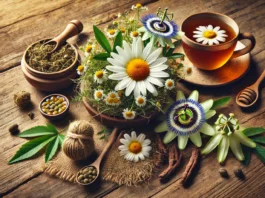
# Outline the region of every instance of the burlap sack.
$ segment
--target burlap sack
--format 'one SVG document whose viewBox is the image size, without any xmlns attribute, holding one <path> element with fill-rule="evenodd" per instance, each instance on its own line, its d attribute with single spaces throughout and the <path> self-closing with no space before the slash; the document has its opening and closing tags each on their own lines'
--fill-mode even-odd
<svg viewBox="0 0 265 198">
<path fill-rule="evenodd" d="M 123 134 L 119 134 L 116 141 L 111 148 L 106 156 L 101 165 L 101 177 L 103 180 L 110 181 L 114 182 L 120 185 L 124 184 L 129 186 L 134 185 L 147 180 L 151 177 L 154 166 L 154 156 L 152 152 L 150 157 L 143 161 L 136 163 L 130 162 L 121 157 L 119 153 L 118 147 L 120 144 L 119 139 Z M 90 157 L 89 160 L 81 161 L 74 161 L 69 158 L 61 151 L 55 158 L 45 165 L 44 172 L 70 182 L 75 182 L 75 178 L 78 171 L 84 166 L 92 163 L 96 159 L 97 155 Z M 106 143 L 106 140 L 100 140 L 97 132 L 101 130 L 99 123 L 95 124 L 94 120 L 91 124 L 93 125 L 95 131 L 94 136 L 96 154 L 97 152 L 98 156 L 103 149 Z M 152 135 L 148 137 L 153 143 L 154 141 L 151 137 L 155 135 Z M 126 131 L 130 133 L 132 131 Z"/>
</svg>

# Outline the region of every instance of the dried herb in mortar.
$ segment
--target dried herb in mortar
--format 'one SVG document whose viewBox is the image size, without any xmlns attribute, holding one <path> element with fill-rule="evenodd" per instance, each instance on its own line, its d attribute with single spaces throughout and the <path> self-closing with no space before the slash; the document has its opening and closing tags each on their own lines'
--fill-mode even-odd
<svg viewBox="0 0 265 198">
<path fill-rule="evenodd" d="M 35 44 L 31 47 L 28 50 L 26 56 L 26 61 L 29 65 L 31 67 L 36 70 L 47 73 L 57 72 L 66 68 L 73 64 L 73 63 L 75 59 L 75 52 L 71 45 L 67 44 L 63 45 L 60 49 L 55 51 L 56 52 L 49 53 L 54 49 L 55 45 L 56 44 L 47 44 L 43 45 L 44 41 Z"/>
</svg>

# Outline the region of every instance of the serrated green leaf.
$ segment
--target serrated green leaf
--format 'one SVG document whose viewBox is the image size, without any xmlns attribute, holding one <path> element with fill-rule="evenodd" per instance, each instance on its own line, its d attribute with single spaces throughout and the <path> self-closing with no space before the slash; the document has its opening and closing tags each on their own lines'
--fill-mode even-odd
<svg viewBox="0 0 265 198">
<path fill-rule="evenodd" d="M 228 97 L 225 97 L 215 100 L 212 107 L 210 108 L 213 110 L 225 105 L 231 100 L 231 97 L 227 96 Z"/>
<path fill-rule="evenodd" d="M 114 41 L 113 50 L 113 52 L 117 53 L 116 47 L 118 46 L 122 47 L 122 43 L 123 39 L 122 36 L 122 32 L 119 32 L 116 37 Z"/>
<path fill-rule="evenodd" d="M 54 135 L 58 134 L 57 130 L 56 129 L 53 125 L 49 124 L 46 125 L 48 126 L 37 126 L 24 131 L 22 133 L 18 134 L 19 137 L 23 137 L 27 138 L 31 137 L 35 137 L 47 135 Z"/>
<path fill-rule="evenodd" d="M 65 139 L 65 135 L 61 134 L 58 135 L 59 139 L 59 143 L 61 147 L 62 147 L 64 139 Z"/>
<path fill-rule="evenodd" d="M 96 54 L 93 58 L 93 59 L 98 60 L 106 61 L 108 57 L 109 59 L 110 55 L 107 53 L 99 53 L 101 54 Z"/>
<path fill-rule="evenodd" d="M 45 160 L 46 164 L 49 160 L 51 160 L 55 154 L 57 150 L 59 145 L 60 139 L 59 134 L 55 139 L 49 142 L 47 147 L 46 149 L 45 156 Z"/>
<path fill-rule="evenodd" d="M 259 137 L 255 137 L 251 138 L 253 141 L 258 143 L 265 144 L 265 137 L 263 136 L 257 136 Z"/>
<path fill-rule="evenodd" d="M 263 134 L 261 133 L 265 132 L 265 129 L 261 127 L 251 127 L 253 128 L 248 128 L 243 130 L 243 133 L 247 136 L 254 136 L 259 134 Z"/>
<path fill-rule="evenodd" d="M 95 26 L 93 26 L 94 33 L 95 37 L 98 42 L 106 52 L 110 53 L 111 51 L 111 47 L 109 43 L 109 42 L 103 32 Z"/>
<path fill-rule="evenodd" d="M 265 163 L 265 149 L 261 146 L 257 144 L 257 145 L 254 151 L 258 158 L 264 163 Z"/>
<path fill-rule="evenodd" d="M 242 164 L 245 164 L 243 165 L 248 166 L 251 160 L 251 149 L 249 147 L 242 145 L 242 148 L 245 158 L 242 162 Z"/>
<path fill-rule="evenodd" d="M 29 158 L 33 156 L 37 153 L 45 146 L 51 141 L 55 139 L 57 137 L 55 136 L 42 136 L 37 138 L 36 138 L 22 145 L 20 148 L 8 163 L 9 164 L 13 164 L 13 163 L 21 161 Z"/>
<path fill-rule="evenodd" d="M 168 59 L 172 59 L 183 58 L 184 56 L 184 54 L 180 53 L 174 53 L 167 57 Z"/>
</svg>

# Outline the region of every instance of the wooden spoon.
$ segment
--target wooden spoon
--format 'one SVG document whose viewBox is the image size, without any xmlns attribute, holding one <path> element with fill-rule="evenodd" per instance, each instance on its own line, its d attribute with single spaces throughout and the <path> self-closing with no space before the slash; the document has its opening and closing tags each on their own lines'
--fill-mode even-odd
<svg viewBox="0 0 265 198">
<path fill-rule="evenodd" d="M 265 77 L 265 70 L 264 70 L 256 82 L 252 85 L 246 88 L 240 92 L 239 93 L 236 98 L 236 102 L 239 106 L 244 107 L 249 107 L 255 104 L 259 96 L 259 86 L 262 81 Z"/>
<path fill-rule="evenodd" d="M 78 178 L 79 174 L 77 174 L 76 178 L 76 182 L 81 185 L 90 185 L 96 181 L 100 173 L 100 165 L 102 160 L 116 139 L 117 131 L 118 133 L 118 128 L 114 128 L 107 144 L 104 148 L 102 152 L 95 162 L 91 164 L 80 169 L 78 173 L 82 171 L 84 169 L 88 167 L 93 167 L 95 168 L 97 172 L 95 173 L 97 174 L 95 178 L 89 183 L 82 183 L 78 181 Z"/>
<path fill-rule="evenodd" d="M 76 35 L 80 33 L 83 29 L 83 24 L 78 20 L 72 20 L 66 27 L 62 33 L 56 37 L 44 43 L 43 45 L 51 44 L 55 44 L 55 48 L 48 53 L 51 53 L 58 49 L 61 45 L 65 43 L 67 39 Z"/>
</svg>

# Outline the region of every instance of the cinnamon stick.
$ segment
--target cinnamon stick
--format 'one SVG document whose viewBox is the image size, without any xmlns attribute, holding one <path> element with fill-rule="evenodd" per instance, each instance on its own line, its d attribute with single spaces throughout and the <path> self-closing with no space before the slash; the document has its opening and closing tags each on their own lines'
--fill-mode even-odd
<svg viewBox="0 0 265 198">
<path fill-rule="evenodd" d="M 157 166 L 155 167 L 159 167 L 163 164 L 165 156 L 167 155 L 167 150 L 165 146 L 162 141 L 161 137 L 157 134 L 157 139 L 158 153 L 155 165 Z"/>
</svg>

